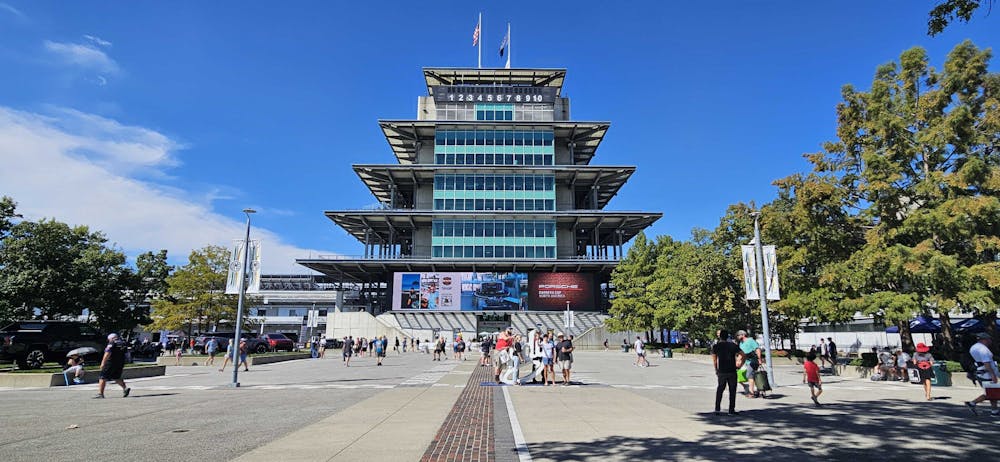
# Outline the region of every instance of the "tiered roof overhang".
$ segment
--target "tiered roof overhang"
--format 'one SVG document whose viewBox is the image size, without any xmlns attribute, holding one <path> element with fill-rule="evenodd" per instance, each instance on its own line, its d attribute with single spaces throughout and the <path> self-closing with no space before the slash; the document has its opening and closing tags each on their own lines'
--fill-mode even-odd
<svg viewBox="0 0 1000 462">
<path fill-rule="evenodd" d="M 604 208 L 636 170 L 633 166 L 501 166 L 403 165 L 360 164 L 352 166 L 356 173 L 380 202 L 388 204 L 392 203 L 392 193 L 396 192 L 396 206 L 412 207 L 416 185 L 431 185 L 435 174 L 464 173 L 478 173 L 501 174 L 515 173 L 524 174 L 554 174 L 558 184 L 569 184 L 573 189 L 577 204 L 587 203 L 587 199 L 593 187 L 597 185 L 597 209 Z"/>
<path fill-rule="evenodd" d="M 647 212 L 597 211 L 541 211 L 537 212 L 517 211 L 454 211 L 378 209 L 374 210 L 340 211 L 326 211 L 325 215 L 361 242 L 365 242 L 366 234 L 369 243 L 391 242 L 390 233 L 397 237 L 412 235 L 413 229 L 430 227 L 433 219 L 555 219 L 557 227 L 573 229 L 581 239 L 587 239 L 588 243 L 600 245 L 615 245 L 627 242 L 644 229 L 662 217 L 662 213 Z"/>
<path fill-rule="evenodd" d="M 610 122 L 596 121 L 519 121 L 515 122 L 475 121 L 433 121 L 411 120 L 380 120 L 379 124 L 388 142 L 400 164 L 416 164 L 418 143 L 433 145 L 437 128 L 447 129 L 472 130 L 476 129 L 493 130 L 552 128 L 556 139 L 568 143 L 574 143 L 573 150 L 574 154 L 573 163 L 577 165 L 588 165 L 610 126 Z"/>
<path fill-rule="evenodd" d="M 424 68 L 423 70 L 429 96 L 433 94 L 433 87 L 441 85 L 502 85 L 548 87 L 555 87 L 558 96 L 561 92 L 567 69 L 506 69 L 494 68 L 486 69 L 464 68 Z"/>
</svg>

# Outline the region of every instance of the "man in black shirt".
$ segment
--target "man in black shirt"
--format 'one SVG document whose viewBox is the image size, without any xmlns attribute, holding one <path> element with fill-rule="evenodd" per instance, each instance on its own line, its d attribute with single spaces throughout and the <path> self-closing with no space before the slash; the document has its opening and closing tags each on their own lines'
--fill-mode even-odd
<svg viewBox="0 0 1000 462">
<path fill-rule="evenodd" d="M 99 394 L 94 398 L 104 398 L 104 393 L 107 381 L 115 381 L 123 390 L 123 397 L 129 397 L 130 390 L 122 378 L 123 370 L 125 363 L 125 346 L 119 339 L 117 334 L 113 333 L 108 335 L 108 344 L 102 357 L 99 384 Z"/>
<path fill-rule="evenodd" d="M 724 391 L 727 385 L 729 389 L 729 405 L 728 414 L 733 415 L 737 413 L 735 409 L 737 378 L 737 356 L 740 352 L 739 346 L 729 340 L 729 333 L 725 330 L 720 330 L 718 342 L 712 347 L 712 356 L 713 362 L 718 379 L 715 403 L 715 414 L 719 415 L 721 411 L 720 407 Z"/>
<path fill-rule="evenodd" d="M 565 337 L 563 333 L 559 333 L 556 337 L 560 340 L 556 345 L 558 363 L 559 363 L 562 370 L 563 380 L 562 385 L 571 385 L 571 371 L 573 360 L 572 353 L 574 349 L 573 343 L 570 339 Z"/>
</svg>

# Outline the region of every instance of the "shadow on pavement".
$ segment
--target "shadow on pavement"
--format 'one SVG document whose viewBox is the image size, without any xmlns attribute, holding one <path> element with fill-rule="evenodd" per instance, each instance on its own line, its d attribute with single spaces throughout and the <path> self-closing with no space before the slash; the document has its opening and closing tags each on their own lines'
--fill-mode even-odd
<svg viewBox="0 0 1000 462">
<path fill-rule="evenodd" d="M 715 416 L 709 412 L 691 415 L 705 427 L 705 434 L 695 442 L 670 437 L 652 438 L 613 436 L 582 442 L 544 442 L 528 444 L 530 452 L 534 459 L 563 461 L 578 460 L 598 461 L 619 460 L 665 461 L 680 460 L 765 460 L 772 461 L 832 460 L 931 460 L 962 461 L 1000 460 L 1000 446 L 995 444 L 998 419 L 983 415 L 986 408 L 982 408 L 979 417 L 973 415 L 963 406 L 943 403 L 884 400 L 874 401 L 836 402 L 818 409 L 811 406 L 774 403 L 766 409 L 743 411 L 737 416 Z M 646 420 L 654 420 L 656 416 L 636 416 Z"/>
<path fill-rule="evenodd" d="M 149 398 L 154 397 L 158 397 L 178 395 L 180 393 L 162 393 L 148 394 L 144 393 L 142 394 L 134 394 L 130 395 L 128 399 Z"/>
</svg>

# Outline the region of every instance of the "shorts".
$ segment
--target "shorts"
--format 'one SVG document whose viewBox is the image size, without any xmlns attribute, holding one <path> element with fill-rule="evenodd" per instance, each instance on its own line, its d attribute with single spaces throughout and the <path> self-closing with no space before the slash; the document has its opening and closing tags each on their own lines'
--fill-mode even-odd
<svg viewBox="0 0 1000 462">
<path fill-rule="evenodd" d="M 74 374 L 78 371 L 83 372 L 83 366 L 79 365 L 75 365 L 77 366 L 72 366 L 64 370 L 63 372 L 68 375 L 70 374 Z"/>
<path fill-rule="evenodd" d="M 120 366 L 114 367 L 109 367 L 101 370 L 100 375 L 100 379 L 107 380 L 121 380 L 122 376 L 123 370 L 124 365 Z"/>
<path fill-rule="evenodd" d="M 645 352 L 637 352 L 637 356 L 641 358 L 644 358 L 645 356 Z"/>
<path fill-rule="evenodd" d="M 381 351 L 377 351 L 376 353 L 377 357 L 385 357 L 386 355 L 385 351 L 383 350 Z"/>
<path fill-rule="evenodd" d="M 571 360 L 559 360 L 559 364 L 562 370 L 571 370 L 572 365 L 573 361 Z"/>
<path fill-rule="evenodd" d="M 342 356 L 345 358 L 348 358 L 352 356 L 353 354 L 354 353 L 350 350 L 347 350 L 342 352 Z"/>
<path fill-rule="evenodd" d="M 553 358 L 549 357 L 543 357 L 542 360 L 542 364 L 546 366 L 551 365 L 553 365 Z"/>
<path fill-rule="evenodd" d="M 808 382 L 808 385 L 811 389 L 814 388 L 818 390 L 822 391 L 822 384 L 818 382 Z"/>
<path fill-rule="evenodd" d="M 500 360 L 501 352 L 497 350 L 495 350 L 491 353 L 492 363 L 495 368 L 505 368 L 507 363 Z"/>
<path fill-rule="evenodd" d="M 247 353 L 241 353 L 240 356 L 240 362 L 245 362 L 247 359 Z"/>
</svg>

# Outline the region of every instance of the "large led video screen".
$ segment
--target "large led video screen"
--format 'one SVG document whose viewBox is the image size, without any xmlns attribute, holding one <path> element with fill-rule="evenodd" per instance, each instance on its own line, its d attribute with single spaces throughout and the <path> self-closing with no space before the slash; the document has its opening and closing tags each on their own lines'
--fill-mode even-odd
<svg viewBox="0 0 1000 462">
<path fill-rule="evenodd" d="M 567 300 L 570 304 L 569 308 L 575 311 L 590 311 L 597 310 L 597 295 L 593 274 L 583 273 L 530 273 L 528 280 L 528 310 L 545 311 L 567 310 Z"/>
<path fill-rule="evenodd" d="M 504 310 L 524 310 L 527 297 L 528 280 L 526 273 L 497 273 L 483 272 L 467 273 L 451 272 L 417 273 L 394 273 L 393 310 L 463 311 Z"/>
</svg>

